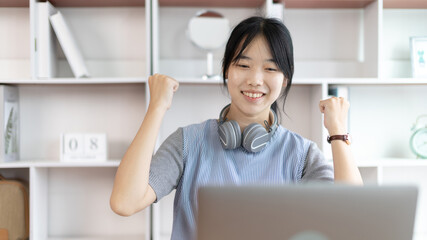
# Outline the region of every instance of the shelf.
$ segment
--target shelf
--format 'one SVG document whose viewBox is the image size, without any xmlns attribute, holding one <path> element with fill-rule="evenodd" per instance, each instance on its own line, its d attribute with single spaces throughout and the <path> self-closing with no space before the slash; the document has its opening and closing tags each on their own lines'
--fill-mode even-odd
<svg viewBox="0 0 427 240">
<path fill-rule="evenodd" d="M 293 42 L 294 52 L 295 68 L 294 77 L 303 78 L 378 78 L 378 72 L 377 66 L 379 61 L 377 54 L 379 49 L 378 34 L 378 30 L 374 27 L 378 25 L 378 7 L 374 5 L 361 9 L 354 8 L 350 9 L 289 9 L 285 6 L 286 23 L 291 33 Z"/>
<path fill-rule="evenodd" d="M 321 83 L 332 85 L 427 85 L 427 78 L 425 79 L 419 78 L 421 79 L 413 78 L 391 78 L 387 79 L 369 78 L 293 78 L 293 84 L 323 84 Z"/>
<path fill-rule="evenodd" d="M 223 7 L 248 8 L 261 7 L 264 3 L 266 1 L 260 0 L 220 0 L 213 1 L 205 0 L 200 1 L 192 0 L 182 0 L 178 1 L 176 0 L 159 0 L 159 5 L 165 7 L 172 7 L 170 6 L 179 7 Z"/>
<path fill-rule="evenodd" d="M 313 85 L 327 83 L 330 81 L 338 81 L 333 78 L 323 78 L 325 79 L 317 78 L 293 78 L 292 83 L 292 85 Z"/>
<path fill-rule="evenodd" d="M 29 7 L 29 1 L 27 0 L 0 0 L 0 7 Z"/>
<path fill-rule="evenodd" d="M 283 0 L 284 4 L 285 4 L 285 8 L 363 8 L 370 4 L 371 3 L 376 1 L 374 0 Z"/>
<path fill-rule="evenodd" d="M 27 162 L 4 162 L 0 163 L 0 169 L 17 168 L 29 168 L 30 166 L 31 165 Z"/>
<path fill-rule="evenodd" d="M 210 85 L 211 84 L 215 85 L 219 85 L 223 84 L 223 82 L 222 78 L 218 79 L 211 79 L 193 78 L 177 78 L 176 80 L 181 84 L 206 84 Z"/>
<path fill-rule="evenodd" d="M 392 78 L 381 80 L 383 79 L 371 78 L 347 78 L 349 79 L 341 78 L 334 78 L 330 79 L 325 79 L 323 80 L 329 84 L 333 84 L 340 85 L 338 84 L 353 85 L 427 85 L 427 79 L 405 78 Z"/>
<path fill-rule="evenodd" d="M 51 3 L 56 7 L 141 7 L 145 6 L 145 0 L 123 0 L 119 1 L 113 0 L 93 0 L 89 1 L 85 0 L 50 0 Z"/>
<path fill-rule="evenodd" d="M 32 160 L 30 161 L 20 161 L 12 162 L 0 163 L 0 169 L 5 168 L 18 168 L 41 167 L 53 168 L 62 167 L 97 167 L 115 167 L 119 166 L 120 162 L 120 160 L 109 160 L 102 162 L 79 161 L 73 162 L 61 162 L 57 160 Z"/>
<path fill-rule="evenodd" d="M 427 1 L 423 0 L 383 0 L 383 7 L 386 8 L 403 8 L 422 9 L 426 9 L 427 7 Z"/>
<path fill-rule="evenodd" d="M 333 0 L 283 0 L 280 2 L 284 2 L 286 8 L 363 8 L 369 4 L 376 1 L 374 0 L 339 0 L 341 1 Z M 169 6 L 190 7 L 188 6 L 197 7 L 237 7 L 246 8 L 261 7 L 265 1 L 259 0 L 238 0 L 230 1 L 226 0 L 214 1 L 204 1 L 186 0 L 182 1 L 170 0 L 160 0 L 159 2 L 160 6 Z"/>
<path fill-rule="evenodd" d="M 124 239 L 129 240 L 140 240 L 144 239 L 144 236 L 130 236 L 124 235 L 126 236 L 116 236 L 94 237 L 51 237 L 46 240 L 120 240 Z"/>
<path fill-rule="evenodd" d="M 0 84 L 14 84 L 18 85 L 39 84 L 115 84 L 138 83 L 144 83 L 148 82 L 146 78 L 54 78 L 52 79 L 47 79 L 41 80 L 39 79 L 35 80 L 27 79 L 5 80 L 0 80 Z"/>
<path fill-rule="evenodd" d="M 380 159 L 366 160 L 357 162 L 357 166 L 360 167 L 427 167 L 427 159 L 412 159 L 392 158 L 383 158 L 385 159 Z"/>
</svg>

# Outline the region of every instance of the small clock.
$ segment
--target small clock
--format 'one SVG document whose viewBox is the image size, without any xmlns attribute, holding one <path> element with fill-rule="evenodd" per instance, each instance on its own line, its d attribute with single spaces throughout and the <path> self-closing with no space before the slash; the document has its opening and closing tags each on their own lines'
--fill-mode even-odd
<svg viewBox="0 0 427 240">
<path fill-rule="evenodd" d="M 427 158 L 427 126 L 422 127 L 418 128 L 417 127 L 418 120 L 422 117 L 427 117 L 427 115 L 423 115 L 419 117 L 418 116 L 417 120 L 412 129 L 414 132 L 411 137 L 410 140 L 410 146 L 412 151 L 420 158 Z"/>
</svg>

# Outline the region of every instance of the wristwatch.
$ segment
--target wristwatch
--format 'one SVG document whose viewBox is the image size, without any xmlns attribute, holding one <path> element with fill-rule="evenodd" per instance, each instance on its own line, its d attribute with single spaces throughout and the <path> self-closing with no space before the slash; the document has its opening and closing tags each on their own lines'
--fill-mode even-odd
<svg viewBox="0 0 427 240">
<path fill-rule="evenodd" d="M 347 134 L 343 135 L 338 135 L 328 136 L 327 138 L 327 142 L 330 143 L 332 142 L 330 141 L 336 140 L 340 140 L 344 141 L 347 145 L 350 145 L 351 143 L 350 136 L 348 132 Z"/>
</svg>

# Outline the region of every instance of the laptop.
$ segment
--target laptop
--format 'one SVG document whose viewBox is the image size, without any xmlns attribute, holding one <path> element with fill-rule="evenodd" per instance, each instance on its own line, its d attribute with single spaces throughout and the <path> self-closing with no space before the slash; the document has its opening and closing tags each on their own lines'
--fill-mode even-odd
<svg viewBox="0 0 427 240">
<path fill-rule="evenodd" d="M 408 240 L 412 239 L 418 192 L 417 186 L 370 186 L 324 185 L 283 185 L 281 186 L 238 186 L 216 187 L 203 187 L 199 189 L 198 196 L 197 240 L 262 240 L 266 239 L 271 240 L 377 240 Z"/>
</svg>

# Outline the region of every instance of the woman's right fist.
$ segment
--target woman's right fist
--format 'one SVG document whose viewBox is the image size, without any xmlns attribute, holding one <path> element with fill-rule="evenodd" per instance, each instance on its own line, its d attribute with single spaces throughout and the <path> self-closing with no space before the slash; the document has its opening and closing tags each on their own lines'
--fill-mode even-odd
<svg viewBox="0 0 427 240">
<path fill-rule="evenodd" d="M 150 105 L 156 108 L 160 108 L 165 110 L 169 109 L 172 103 L 173 93 L 178 90 L 179 85 L 178 81 L 168 76 L 160 74 L 155 74 L 150 76 L 148 80 L 150 93 Z"/>
</svg>

